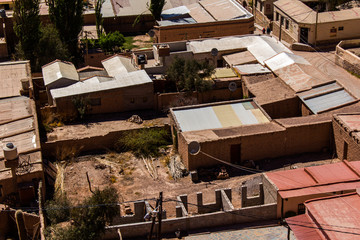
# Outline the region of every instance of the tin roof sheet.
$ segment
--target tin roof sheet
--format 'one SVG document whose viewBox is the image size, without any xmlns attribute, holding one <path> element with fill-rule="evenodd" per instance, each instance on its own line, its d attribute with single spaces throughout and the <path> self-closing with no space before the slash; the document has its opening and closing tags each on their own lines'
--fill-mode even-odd
<svg viewBox="0 0 360 240">
<path fill-rule="evenodd" d="M 350 189 L 355 189 L 360 186 L 360 173 L 357 168 L 352 167 L 353 165 L 345 160 L 345 161 L 336 163 L 290 170 L 281 171 L 265 173 L 266 176 L 271 180 L 278 190 L 280 195 L 284 198 L 328 192 L 332 192 Z"/>
<path fill-rule="evenodd" d="M 55 61 L 50 63 L 42 67 L 42 72 L 45 86 L 47 86 L 50 84 L 62 79 L 67 79 L 75 81 L 79 80 L 78 72 L 77 72 L 75 67 L 72 63 L 68 62 L 65 62 L 58 60 Z"/>
<path fill-rule="evenodd" d="M 297 216 L 286 218 L 286 221 L 289 226 L 294 234 L 297 240 L 309 240 L 307 239 L 316 240 L 322 240 L 322 239 L 319 232 L 318 227 L 311 219 L 307 214 L 302 214 Z"/>
<path fill-rule="evenodd" d="M 252 101 L 244 101 L 246 102 L 230 103 L 226 103 L 218 105 L 201 107 L 201 104 L 199 107 L 186 109 L 181 108 L 179 109 L 173 109 L 173 113 L 180 127 L 183 132 L 192 131 L 223 128 L 230 127 L 236 127 L 244 125 L 264 123 L 270 122 L 268 118 L 264 114 Z"/>
<path fill-rule="evenodd" d="M 305 202 L 305 205 L 308 211 L 307 215 L 311 214 L 312 218 L 316 223 L 318 228 L 320 228 L 323 235 L 330 239 L 338 239 L 345 240 L 360 239 L 360 224 L 358 220 L 360 217 L 360 198 L 357 192 L 352 194 L 349 194 L 315 199 Z"/>
<path fill-rule="evenodd" d="M 211 22 L 216 20 L 198 3 L 194 3 L 194 4 L 189 5 L 186 7 L 190 10 L 190 14 L 193 19 L 198 23 Z"/>
<path fill-rule="evenodd" d="M 158 25 L 161 26 L 168 26 L 182 24 L 193 24 L 197 22 L 192 18 L 190 17 L 184 17 L 186 18 L 182 18 L 167 20 L 157 21 Z"/>
<path fill-rule="evenodd" d="M 189 51 L 192 51 L 194 54 L 211 52 L 212 48 L 217 48 L 219 52 L 228 50 L 243 49 L 247 49 L 255 58 L 260 64 L 264 65 L 264 61 L 282 52 L 292 53 L 291 51 L 282 44 L 275 39 L 268 36 L 247 35 L 245 36 L 234 36 L 219 38 L 208 39 L 194 40 L 189 41 L 187 46 Z"/>
<path fill-rule="evenodd" d="M 260 74 L 271 73 L 271 72 L 268 68 L 263 66 L 259 64 L 242 64 L 244 65 L 240 65 L 234 66 L 234 68 L 240 75 L 255 74 Z"/>
<path fill-rule="evenodd" d="M 246 18 L 252 17 L 252 14 L 251 14 L 240 4 L 234 0 L 203 0 L 198 3 L 211 15 L 211 16 L 215 18 L 216 21 L 220 21 L 233 19 Z"/>
<path fill-rule="evenodd" d="M 9 97 L 18 96 L 20 95 L 20 90 L 22 89 L 21 80 L 24 79 L 30 79 L 30 70 L 29 61 L 18 61 L 14 62 L 6 62 L 0 63 L 0 99 Z"/>
<path fill-rule="evenodd" d="M 96 76 L 86 80 L 82 82 L 78 82 L 72 85 L 62 88 L 49 90 L 51 94 L 54 99 L 59 98 L 90 93 L 122 88 L 144 84 L 151 83 L 153 82 L 144 70 L 140 70 L 120 75 L 120 73 L 114 77 L 106 77 Z"/>
<path fill-rule="evenodd" d="M 302 92 L 297 94 L 304 103 L 312 112 L 316 114 L 320 112 L 340 106 L 355 101 L 355 98 L 348 93 L 348 92 L 335 82 L 333 82 L 328 84 L 313 88 L 307 91 Z"/>
<path fill-rule="evenodd" d="M 231 66 L 240 65 L 244 64 L 257 63 L 257 61 L 255 57 L 248 51 L 242 51 L 244 52 L 240 52 L 223 56 L 224 60 Z"/>
</svg>

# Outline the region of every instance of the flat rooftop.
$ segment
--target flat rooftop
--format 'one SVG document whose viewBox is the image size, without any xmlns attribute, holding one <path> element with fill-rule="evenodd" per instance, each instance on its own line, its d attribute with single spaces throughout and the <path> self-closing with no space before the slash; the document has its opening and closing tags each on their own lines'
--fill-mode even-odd
<svg viewBox="0 0 360 240">
<path fill-rule="evenodd" d="M 358 139 L 360 139 L 360 113 L 351 113 L 349 114 L 340 114 L 334 115 L 334 117 L 335 121 L 339 122 L 347 131 L 351 133 L 351 136 L 355 137 Z"/>
<path fill-rule="evenodd" d="M 16 96 L 20 96 L 20 90 L 22 89 L 21 80 L 24 79 L 30 79 L 31 75 L 29 61 L 16 61 L 12 62 L 6 62 L 0 63 L 0 87 L 1 85 L 0 92 L 0 99 L 2 98 L 6 98 Z"/>
<path fill-rule="evenodd" d="M 189 107 L 172 108 L 171 111 L 179 129 L 183 132 L 213 129 L 218 129 L 232 127 L 237 127 L 245 125 L 268 123 L 270 122 L 270 118 L 266 114 L 252 99 L 248 100 L 227 102 L 221 102 L 217 104 L 210 104 L 196 105 Z"/>
</svg>

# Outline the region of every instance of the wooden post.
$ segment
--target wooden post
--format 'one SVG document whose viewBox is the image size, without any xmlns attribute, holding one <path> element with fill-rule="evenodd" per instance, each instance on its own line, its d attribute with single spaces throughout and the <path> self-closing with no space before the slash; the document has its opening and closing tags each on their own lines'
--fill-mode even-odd
<svg viewBox="0 0 360 240">
<path fill-rule="evenodd" d="M 162 239 L 161 238 L 161 229 L 162 213 L 163 210 L 162 209 L 163 196 L 163 192 L 160 192 L 159 197 L 160 200 L 158 201 L 160 202 L 159 205 L 158 220 L 159 221 L 158 224 L 158 240 Z"/>
</svg>

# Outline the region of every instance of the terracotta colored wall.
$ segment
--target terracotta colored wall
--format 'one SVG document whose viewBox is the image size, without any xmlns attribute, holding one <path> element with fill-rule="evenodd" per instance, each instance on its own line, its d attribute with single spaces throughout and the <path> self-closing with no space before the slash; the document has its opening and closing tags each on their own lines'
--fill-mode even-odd
<svg viewBox="0 0 360 240">
<path fill-rule="evenodd" d="M 359 160 L 360 152 L 360 144 L 352 137 L 350 132 L 345 130 L 336 120 L 333 120 L 333 127 L 335 143 L 336 151 L 338 158 L 342 160 L 344 159 L 344 147 L 345 141 L 348 145 L 347 161 L 352 161 Z"/>
<path fill-rule="evenodd" d="M 237 35 L 250 34 L 254 32 L 254 18 L 252 17 L 248 19 L 221 21 L 205 23 L 191 24 L 178 25 L 162 27 L 157 27 L 157 42 L 166 42 L 186 40 L 202 38 L 207 38 L 216 37 Z"/>
</svg>

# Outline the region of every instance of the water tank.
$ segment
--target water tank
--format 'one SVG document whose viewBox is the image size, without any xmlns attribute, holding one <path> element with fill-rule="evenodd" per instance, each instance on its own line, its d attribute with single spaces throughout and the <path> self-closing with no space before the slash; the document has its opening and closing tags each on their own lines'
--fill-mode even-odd
<svg viewBox="0 0 360 240">
<path fill-rule="evenodd" d="M 16 160 L 18 157 L 17 147 L 12 143 L 7 143 L 3 149 L 4 152 L 4 156 L 5 160 L 9 161 Z"/>
</svg>

